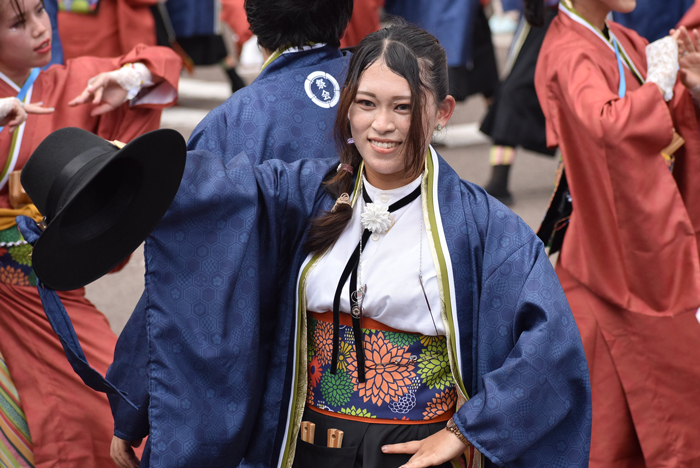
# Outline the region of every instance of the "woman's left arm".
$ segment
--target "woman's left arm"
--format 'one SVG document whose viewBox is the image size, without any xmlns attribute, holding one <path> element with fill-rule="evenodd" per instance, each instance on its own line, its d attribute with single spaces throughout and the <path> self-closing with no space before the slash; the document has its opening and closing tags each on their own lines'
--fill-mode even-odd
<svg viewBox="0 0 700 468">
<path fill-rule="evenodd" d="M 578 455 L 579 461 L 568 461 L 573 466 L 587 466 L 587 444 L 590 440 L 591 420 L 591 400 L 588 367 L 580 335 L 562 288 L 541 242 L 529 230 L 522 238 L 524 242 L 519 247 L 502 252 L 505 258 L 495 269 L 485 271 L 480 297 L 477 339 L 477 359 L 480 378 L 477 393 L 459 409 L 454 419 L 459 430 L 482 453 L 497 464 L 503 464 L 520 458 L 531 450 L 552 455 L 551 463 L 565 458 L 570 450 L 572 458 Z M 494 236 L 485 246 L 488 253 L 490 243 L 499 243 L 502 236 Z"/>
<path fill-rule="evenodd" d="M 556 458 L 570 450 L 579 451 L 582 467 L 587 464 L 586 442 L 590 440 L 590 387 L 586 360 L 578 330 L 559 282 L 539 240 L 529 233 L 529 239 L 522 246 L 504 253 L 506 260 L 494 268 L 484 267 L 479 311 L 477 355 L 480 378 L 477 392 L 455 413 L 454 422 L 462 436 L 493 462 L 499 465 L 518 459 L 532 448 L 546 450 Z M 466 447 L 455 434 L 443 430 L 425 440 L 390 447 L 388 451 L 416 454 L 406 466 L 412 468 L 428 466 L 454 459 Z M 498 238 L 494 236 L 490 243 L 498 243 Z"/>
</svg>

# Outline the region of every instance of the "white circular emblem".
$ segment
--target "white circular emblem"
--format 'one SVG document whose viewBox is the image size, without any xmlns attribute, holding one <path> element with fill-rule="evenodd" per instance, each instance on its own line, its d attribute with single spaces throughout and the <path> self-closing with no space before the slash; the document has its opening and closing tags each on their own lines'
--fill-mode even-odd
<svg viewBox="0 0 700 468">
<path fill-rule="evenodd" d="M 333 76 L 322 71 L 315 71 L 308 76 L 305 82 L 305 90 L 309 98 L 317 105 L 323 108 L 332 108 L 338 103 L 340 96 L 340 87 L 338 82 Z"/>
</svg>

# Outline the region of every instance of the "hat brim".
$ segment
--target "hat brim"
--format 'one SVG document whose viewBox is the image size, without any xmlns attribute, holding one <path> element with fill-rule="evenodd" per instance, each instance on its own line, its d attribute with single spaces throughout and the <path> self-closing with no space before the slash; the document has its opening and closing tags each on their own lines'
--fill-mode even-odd
<svg viewBox="0 0 700 468">
<path fill-rule="evenodd" d="M 32 257 L 34 271 L 44 285 L 55 290 L 71 290 L 85 286 L 111 271 L 134 251 L 148 236 L 166 213 L 179 188 L 186 161 L 186 143 L 178 131 L 162 129 L 142 135 L 82 174 L 72 191 L 71 198 L 64 203 L 35 244 Z"/>
</svg>

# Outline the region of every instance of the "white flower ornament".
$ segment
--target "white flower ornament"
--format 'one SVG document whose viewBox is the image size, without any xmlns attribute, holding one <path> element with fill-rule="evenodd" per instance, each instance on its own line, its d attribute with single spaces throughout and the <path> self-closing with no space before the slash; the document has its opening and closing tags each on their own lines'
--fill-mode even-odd
<svg viewBox="0 0 700 468">
<path fill-rule="evenodd" d="M 392 218 L 386 206 L 382 206 L 372 203 L 368 203 L 361 215 L 361 222 L 363 227 L 373 233 L 384 234 L 392 227 Z"/>
</svg>

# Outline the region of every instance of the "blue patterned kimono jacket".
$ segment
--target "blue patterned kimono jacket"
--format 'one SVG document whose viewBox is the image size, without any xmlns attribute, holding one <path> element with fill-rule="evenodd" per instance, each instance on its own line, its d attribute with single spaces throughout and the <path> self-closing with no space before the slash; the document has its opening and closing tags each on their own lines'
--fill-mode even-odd
<svg viewBox="0 0 700 468">
<path fill-rule="evenodd" d="M 195 129 L 190 138 L 188 145 L 189 150 L 208 150 L 222 155 L 225 161 L 242 152 L 246 152 L 254 164 L 270 159 L 281 159 L 289 163 L 302 158 L 336 157 L 333 136 L 333 127 L 340 93 L 351 55 L 329 45 L 295 52 L 285 52 L 266 66 L 252 84 L 236 92 L 226 102 L 209 113 Z"/>
<path fill-rule="evenodd" d="M 141 467 L 291 467 L 306 395 L 307 373 L 305 280 L 316 259 L 307 261 L 302 245 L 309 218 L 332 207 L 334 200 L 320 187 L 325 175 L 337 165 L 337 159 L 308 159 L 289 164 L 274 159 L 256 166 L 244 152 L 226 161 L 208 151 L 190 151 L 182 185 L 167 215 L 146 242 L 146 286 L 143 298 L 120 337 L 108 378 L 126 392 L 140 410 L 111 395 L 118 437 L 132 441 L 150 434 Z M 486 458 L 486 466 L 529 467 L 587 467 L 591 426 L 591 404 L 587 365 L 579 334 L 564 295 L 540 241 L 519 218 L 476 186 L 461 180 L 445 161 L 431 150 L 422 187 L 427 225 L 440 285 L 451 366 L 458 391 L 466 401 L 454 417 L 460 430 Z"/>
</svg>

